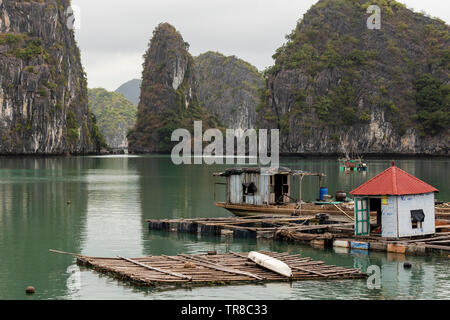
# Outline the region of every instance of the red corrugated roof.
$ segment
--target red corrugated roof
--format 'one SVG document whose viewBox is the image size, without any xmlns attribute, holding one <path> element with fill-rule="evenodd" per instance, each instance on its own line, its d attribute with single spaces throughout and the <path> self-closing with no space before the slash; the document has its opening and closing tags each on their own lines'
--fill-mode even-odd
<svg viewBox="0 0 450 320">
<path fill-rule="evenodd" d="M 391 166 L 391 167 L 371 179 L 367 182 L 350 192 L 353 195 L 404 195 L 421 194 L 434 192 L 438 192 L 440 191 L 419 179 L 404 171 L 394 165 Z"/>
</svg>

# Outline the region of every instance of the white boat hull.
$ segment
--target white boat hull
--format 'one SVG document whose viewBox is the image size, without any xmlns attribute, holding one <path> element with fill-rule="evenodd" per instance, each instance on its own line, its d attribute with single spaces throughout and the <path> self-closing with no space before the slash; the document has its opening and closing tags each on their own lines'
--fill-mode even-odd
<svg viewBox="0 0 450 320">
<path fill-rule="evenodd" d="M 275 258 L 256 252 L 253 251 L 249 253 L 248 258 L 257 264 L 276 273 L 277 273 L 286 277 L 292 277 L 292 271 L 290 267 L 285 263 Z"/>
</svg>

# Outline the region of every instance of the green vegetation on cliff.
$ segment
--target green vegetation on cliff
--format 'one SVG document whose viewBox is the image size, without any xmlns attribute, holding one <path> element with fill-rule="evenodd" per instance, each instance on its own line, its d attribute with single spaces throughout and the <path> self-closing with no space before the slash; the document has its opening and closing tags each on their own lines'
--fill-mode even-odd
<svg viewBox="0 0 450 320">
<path fill-rule="evenodd" d="M 65 12 L 70 4 L 70 0 L 22 1 L 0 1 L 0 74 L 0 103 L 8 111 L 0 118 L 0 154 L 59 154 L 68 152 L 78 154 L 97 152 L 103 145 L 103 138 L 96 127 L 95 120 L 88 107 L 86 75 L 81 64 L 80 53 L 76 43 L 73 31 L 68 29 Z"/>
<path fill-rule="evenodd" d="M 264 86 L 264 80 L 262 74 L 253 66 L 247 62 L 234 56 L 225 56 L 220 53 L 209 51 L 194 58 L 195 85 L 199 100 L 209 113 L 216 115 L 227 128 L 241 128 L 243 129 L 254 128 L 256 123 L 256 114 L 255 110 L 259 101 L 258 90 Z"/>
<path fill-rule="evenodd" d="M 281 128 L 287 150 L 306 150 L 306 144 L 291 147 L 303 139 L 311 146 L 312 137 L 309 133 L 320 129 L 323 134 L 320 138 L 331 141 L 333 135 L 342 136 L 351 131 L 356 138 L 364 128 L 369 134 L 366 141 L 362 138 L 354 143 L 369 152 L 377 143 L 377 148 L 394 152 L 400 147 L 414 151 L 422 148 L 421 141 L 408 145 L 400 140 L 409 136 L 413 142 L 415 136 L 432 139 L 441 134 L 441 142 L 445 145 L 448 140 L 449 117 L 450 113 L 448 84 L 449 80 L 450 34 L 449 26 L 441 20 L 430 18 L 421 13 L 414 13 L 402 4 L 392 0 L 320 0 L 310 8 L 291 33 L 286 36 L 287 42 L 272 55 L 276 63 L 264 72 L 267 78 L 266 89 L 260 91 L 261 103 L 257 109 L 261 125 L 274 125 Z M 367 29 L 367 20 L 372 13 L 365 12 L 370 5 L 378 5 L 381 9 L 381 30 Z M 380 130 L 381 127 L 388 129 L 383 131 L 391 137 L 383 137 L 383 133 L 369 130 Z M 330 145 L 327 150 L 338 150 L 338 144 Z M 354 144 L 349 140 L 346 144 Z"/>
<path fill-rule="evenodd" d="M 448 130 L 450 126 L 450 85 L 446 85 L 432 77 L 430 74 L 422 74 L 414 83 L 416 91 L 416 101 L 419 108 L 417 114 L 413 115 L 411 119 L 418 121 L 421 125 L 420 130 L 423 135 L 428 134 L 434 135 L 444 130 Z"/>
<path fill-rule="evenodd" d="M 100 131 L 104 136 L 108 145 L 113 148 L 126 148 L 128 143 L 127 142 L 126 136 L 128 132 L 134 125 L 136 120 L 137 106 L 133 104 L 121 94 L 114 92 L 110 92 L 102 88 L 88 89 L 89 105 L 95 117 Z"/>
</svg>

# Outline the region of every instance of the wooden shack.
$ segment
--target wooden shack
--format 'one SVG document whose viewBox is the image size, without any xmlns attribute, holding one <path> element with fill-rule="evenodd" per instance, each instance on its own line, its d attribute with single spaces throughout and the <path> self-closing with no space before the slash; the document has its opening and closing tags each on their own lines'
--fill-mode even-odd
<svg viewBox="0 0 450 320">
<path fill-rule="evenodd" d="M 272 168 L 258 167 L 260 168 L 232 168 L 219 173 L 214 173 L 214 200 L 216 205 L 232 211 L 235 215 L 248 215 L 257 214 L 262 212 L 267 213 L 268 207 L 274 209 L 270 213 L 278 214 L 280 207 L 285 207 L 291 204 L 300 204 L 302 197 L 302 181 L 305 176 L 315 176 L 319 178 L 319 186 L 321 185 L 322 177 L 326 176 L 322 173 L 311 173 L 299 170 L 293 170 L 284 167 Z M 220 203 L 216 201 L 216 184 L 226 184 L 226 203 Z M 293 182 L 292 177 L 299 177 L 300 188 L 299 195 L 293 195 L 291 191 L 291 186 Z M 225 177 L 226 183 L 220 183 L 216 181 L 216 177 Z M 262 207 L 264 207 L 264 211 L 259 211 Z"/>
<path fill-rule="evenodd" d="M 377 211 L 377 224 L 381 229 L 381 237 L 396 238 L 427 235 L 435 233 L 435 218 L 434 193 L 439 191 L 435 188 L 397 167 L 393 161 L 391 167 L 376 176 L 354 190 L 350 192 L 355 198 L 354 217 L 355 215 L 355 235 L 369 235 L 371 231 L 370 228 L 370 211 Z"/>
</svg>

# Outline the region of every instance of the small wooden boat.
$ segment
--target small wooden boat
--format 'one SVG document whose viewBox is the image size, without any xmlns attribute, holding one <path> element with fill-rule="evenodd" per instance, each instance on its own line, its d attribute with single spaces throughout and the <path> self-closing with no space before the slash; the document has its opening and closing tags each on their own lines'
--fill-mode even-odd
<svg viewBox="0 0 450 320">
<path fill-rule="evenodd" d="M 326 204 L 320 205 L 312 203 L 303 203 L 299 205 L 295 203 L 290 203 L 282 205 L 257 205 L 235 204 L 220 202 L 215 202 L 215 206 L 226 209 L 238 217 L 245 217 L 266 215 L 273 216 L 277 215 L 286 216 L 302 216 L 313 217 L 320 213 L 325 213 L 331 216 L 343 216 L 343 211 L 348 215 L 353 216 L 353 208 L 349 205 L 345 207 L 342 205 L 330 205 Z"/>
<path fill-rule="evenodd" d="M 350 157 L 350 153 L 346 152 L 343 158 L 338 159 L 339 163 L 340 161 L 340 171 L 347 171 L 345 172 L 354 171 L 364 172 L 368 171 L 368 167 L 366 163 L 363 163 L 363 160 L 361 155 L 357 153 L 352 152 L 352 154 Z"/>
<path fill-rule="evenodd" d="M 275 214 L 294 215 L 299 212 L 302 205 L 302 182 L 304 177 L 309 176 L 314 176 L 319 178 L 319 187 L 325 174 L 321 173 L 313 173 L 281 167 L 277 168 L 236 168 L 228 169 L 223 172 L 214 174 L 214 201 L 216 206 L 224 208 L 230 211 L 237 216 L 246 216 L 266 214 Z M 226 185 L 226 202 L 216 202 L 216 185 Z M 293 177 L 298 178 L 300 189 L 298 199 L 294 199 L 290 189 L 293 182 Z M 226 182 L 219 183 L 215 180 L 218 177 L 226 178 Z"/>
<path fill-rule="evenodd" d="M 273 257 L 262 254 L 261 253 L 253 251 L 249 253 L 248 258 L 257 264 L 262 267 L 289 278 L 292 277 L 292 271 L 290 267 L 285 263 Z"/>
</svg>

